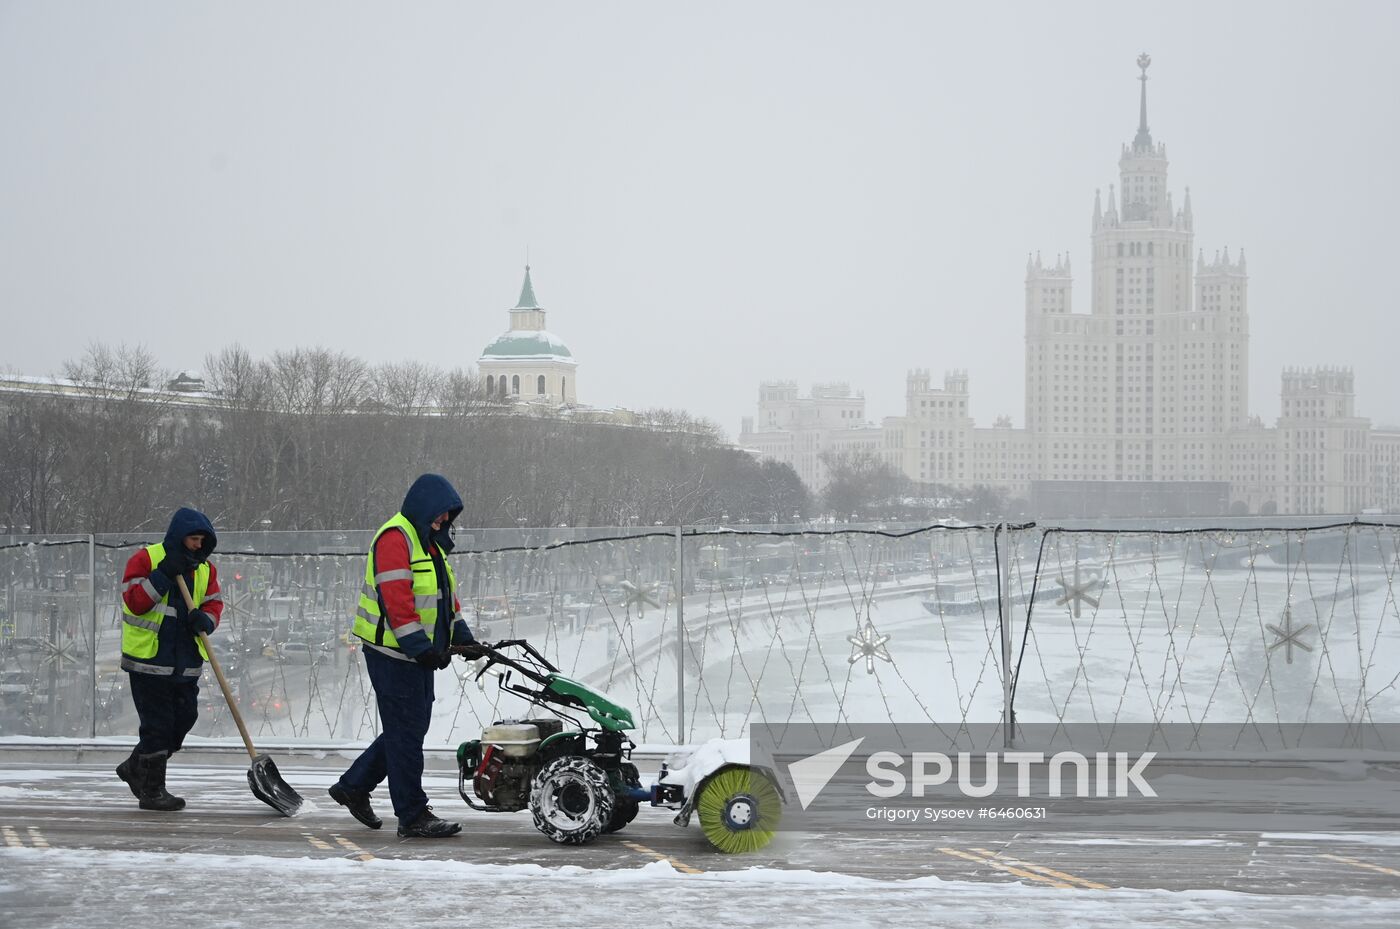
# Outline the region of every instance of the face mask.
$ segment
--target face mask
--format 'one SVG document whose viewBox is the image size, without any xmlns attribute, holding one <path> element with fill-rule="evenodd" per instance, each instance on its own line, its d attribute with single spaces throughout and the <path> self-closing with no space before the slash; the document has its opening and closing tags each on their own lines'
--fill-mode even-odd
<svg viewBox="0 0 1400 929">
<path fill-rule="evenodd" d="M 455 545 L 454 537 L 455 533 L 455 529 L 450 523 L 446 523 L 441 528 L 432 531 L 431 538 L 434 544 L 444 553 L 449 553 L 454 549 Z"/>
</svg>

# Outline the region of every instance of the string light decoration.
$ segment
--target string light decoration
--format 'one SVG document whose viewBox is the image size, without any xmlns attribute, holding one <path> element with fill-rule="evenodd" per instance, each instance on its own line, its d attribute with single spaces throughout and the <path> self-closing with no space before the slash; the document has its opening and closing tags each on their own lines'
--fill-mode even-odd
<svg viewBox="0 0 1400 929">
<path fill-rule="evenodd" d="M 886 647 L 891 637 L 877 633 L 872 623 L 868 620 L 857 635 L 847 637 L 847 641 L 853 645 L 853 651 L 847 662 L 853 664 L 864 659 L 867 674 L 874 674 L 875 668 L 874 660 L 878 658 L 886 663 L 894 663 Z"/>
<path fill-rule="evenodd" d="M 1312 628 L 1312 624 L 1306 624 L 1295 629 L 1293 627 L 1291 606 L 1284 608 L 1282 628 L 1273 624 L 1269 624 L 1265 627 L 1276 636 L 1277 640 L 1269 644 L 1268 650 L 1271 651 L 1284 646 L 1287 664 L 1293 664 L 1293 651 L 1295 647 L 1308 652 L 1312 652 L 1312 647 L 1302 640 L 1300 636 Z"/>
<path fill-rule="evenodd" d="M 686 529 L 678 546 L 674 530 L 511 530 L 510 546 L 453 553 L 463 614 L 481 639 L 526 638 L 570 676 L 600 689 L 635 711 L 638 742 L 675 743 L 744 735 L 753 722 L 840 727 L 859 722 L 938 723 L 955 739 L 967 725 L 1002 719 L 1002 677 L 1009 675 L 1018 721 L 1101 726 L 1227 723 L 1256 729 L 1400 722 L 1400 622 L 1395 585 L 1399 526 L 1353 524 L 1305 530 L 1086 531 L 1038 528 L 932 527 L 911 531 L 725 531 Z M 359 641 L 348 633 L 363 581 L 365 534 L 334 542 L 329 534 L 223 534 L 217 556 L 226 609 L 213 641 L 254 735 L 263 739 L 366 741 L 378 733 L 378 722 Z M 0 733 L 44 736 L 131 735 L 136 724 L 120 662 L 119 580 L 128 556 L 149 539 L 101 537 L 91 553 L 85 536 L 0 544 Z M 441 679 L 429 743 L 449 746 L 527 708 L 461 662 Z M 235 739 L 232 721 L 210 680 L 202 690 L 198 737 Z M 1003 595 L 1011 618 L 1009 662 L 1000 644 Z M 1003 566 L 1010 586 L 999 592 Z"/>
<path fill-rule="evenodd" d="M 1065 605 L 1069 607 L 1074 618 L 1078 620 L 1081 616 L 1081 603 L 1086 603 L 1095 608 L 1099 607 L 1099 600 L 1090 594 L 1090 590 L 1096 589 L 1100 581 L 1100 574 L 1096 571 L 1090 572 L 1087 580 L 1081 580 L 1080 563 L 1076 557 L 1073 570 L 1073 581 L 1068 583 L 1062 575 L 1055 580 L 1063 590 L 1063 594 L 1055 601 L 1056 605 Z"/>
</svg>

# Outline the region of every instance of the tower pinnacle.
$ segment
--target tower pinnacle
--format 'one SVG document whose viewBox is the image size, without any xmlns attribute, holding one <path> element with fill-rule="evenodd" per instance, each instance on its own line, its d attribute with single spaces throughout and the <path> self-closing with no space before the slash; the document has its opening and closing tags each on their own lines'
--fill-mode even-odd
<svg viewBox="0 0 1400 929">
<path fill-rule="evenodd" d="M 1133 145 L 1134 151 L 1150 151 L 1152 147 L 1152 141 L 1148 125 L 1147 112 L 1146 83 L 1148 79 L 1146 72 L 1151 63 L 1151 57 L 1145 52 L 1138 56 L 1137 63 L 1142 72 L 1139 78 L 1141 82 L 1140 113 L 1140 121 Z"/>
<path fill-rule="evenodd" d="M 527 264 L 525 268 L 525 275 L 521 293 L 515 309 L 538 309 L 540 308 L 534 293 L 530 273 L 530 266 Z"/>
</svg>

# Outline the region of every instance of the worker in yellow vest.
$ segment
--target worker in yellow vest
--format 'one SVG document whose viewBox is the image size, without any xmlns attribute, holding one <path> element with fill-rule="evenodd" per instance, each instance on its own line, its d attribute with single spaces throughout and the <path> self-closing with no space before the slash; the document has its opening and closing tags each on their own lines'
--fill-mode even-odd
<svg viewBox="0 0 1400 929">
<path fill-rule="evenodd" d="M 217 570 L 208 560 L 218 542 L 211 520 L 197 510 L 182 507 L 173 515 L 163 541 L 137 550 L 127 562 L 122 585 L 122 668 L 129 673 L 130 692 L 139 717 L 139 740 L 131 754 L 115 771 L 128 786 L 142 809 L 166 812 L 184 808 L 184 799 L 167 792 L 166 765 L 197 721 L 199 679 L 206 655 L 196 633 L 213 634 L 223 610 Z M 175 583 L 182 576 L 198 608 L 189 610 Z"/>
<path fill-rule="evenodd" d="M 363 824 L 376 830 L 383 824 L 370 805 L 370 794 L 386 777 L 400 837 L 448 837 L 460 831 L 460 824 L 435 817 L 422 786 L 423 744 L 429 728 L 436 672 L 450 665 L 449 647 L 475 644 L 466 620 L 459 618 L 455 579 L 446 556 L 452 551 L 451 523 L 462 510 L 461 499 L 446 477 L 424 473 L 411 486 L 399 511 L 378 530 L 371 545 L 352 632 L 360 639 L 368 673 L 375 692 L 382 732 L 329 790 L 330 796 Z"/>
</svg>

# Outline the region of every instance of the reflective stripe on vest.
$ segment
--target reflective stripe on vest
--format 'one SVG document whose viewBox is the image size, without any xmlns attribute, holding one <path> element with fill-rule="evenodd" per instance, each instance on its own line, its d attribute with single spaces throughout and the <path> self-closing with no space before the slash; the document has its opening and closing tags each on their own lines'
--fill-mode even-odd
<svg viewBox="0 0 1400 929">
<path fill-rule="evenodd" d="M 126 587 L 141 586 L 155 602 L 151 610 L 143 614 L 135 614 L 122 598 L 123 625 L 122 638 L 123 667 L 145 673 L 171 673 L 171 669 L 159 670 L 162 666 L 147 662 L 157 654 L 159 631 L 164 618 L 178 616 L 176 607 L 168 603 L 171 595 L 180 596 L 177 587 L 173 586 L 165 596 L 157 596 L 154 588 L 147 577 L 130 580 Z M 201 563 L 195 569 L 192 596 L 196 603 L 205 604 L 211 569 L 207 563 Z M 145 547 L 154 571 L 164 557 L 165 549 L 162 542 Z M 196 639 L 201 658 L 208 659 L 202 643 Z M 137 659 L 129 662 L 125 659 Z"/>
<path fill-rule="evenodd" d="M 430 641 L 434 640 L 438 616 L 439 588 L 431 554 L 422 546 L 412 525 L 402 513 L 398 513 L 377 531 L 370 547 L 363 584 L 354 620 L 353 633 L 368 644 L 401 653 L 396 632 L 406 635 L 422 629 Z M 381 614 L 378 584 L 393 580 L 412 580 L 416 620 L 394 629 Z M 375 573 L 375 543 L 387 531 L 401 531 L 409 544 L 410 568 Z M 446 595 L 450 605 L 456 588 L 454 573 L 444 556 L 443 560 L 447 584 Z"/>
</svg>

